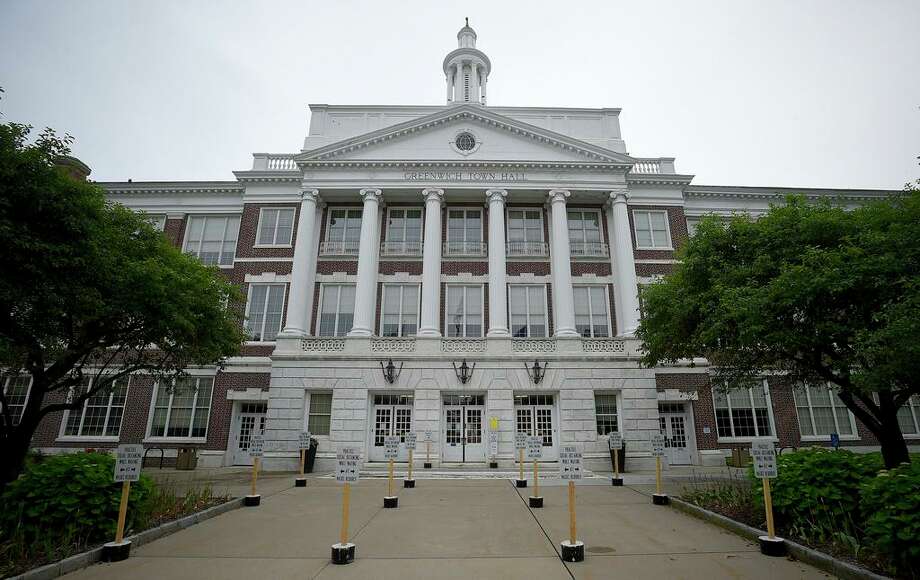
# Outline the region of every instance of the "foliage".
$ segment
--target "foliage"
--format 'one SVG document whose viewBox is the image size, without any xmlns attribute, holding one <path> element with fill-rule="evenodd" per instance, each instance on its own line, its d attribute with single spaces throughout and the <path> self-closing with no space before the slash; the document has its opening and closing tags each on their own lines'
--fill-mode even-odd
<svg viewBox="0 0 920 580">
<path fill-rule="evenodd" d="M 696 478 L 692 478 L 681 494 L 682 499 L 688 502 L 717 512 L 737 520 L 757 526 L 761 525 L 762 512 L 757 509 L 754 499 L 750 482 L 746 479 L 739 479 L 730 475 L 729 479 L 712 479 L 700 480 Z"/>
<path fill-rule="evenodd" d="M 645 348 L 643 363 L 650 366 L 703 356 L 713 364 L 718 381 L 734 387 L 744 384 L 768 370 L 785 372 L 795 382 L 836 385 L 842 401 L 877 436 L 889 468 L 909 458 L 896 418 L 897 409 L 913 394 L 920 393 L 920 342 L 914 339 L 920 332 L 920 190 L 909 190 L 900 195 L 849 210 L 826 200 L 814 204 L 802 197 L 790 197 L 757 219 L 739 214 L 724 222 L 712 216 L 701 221 L 694 236 L 679 250 L 679 261 L 672 276 L 643 290 L 644 317 L 637 333 Z"/>
<path fill-rule="evenodd" d="M 898 573 L 907 576 L 920 577 L 920 463 L 915 462 L 890 470 L 882 471 L 874 478 L 863 484 L 861 488 L 861 507 L 865 525 L 865 535 L 875 551 L 889 559 Z"/>
</svg>

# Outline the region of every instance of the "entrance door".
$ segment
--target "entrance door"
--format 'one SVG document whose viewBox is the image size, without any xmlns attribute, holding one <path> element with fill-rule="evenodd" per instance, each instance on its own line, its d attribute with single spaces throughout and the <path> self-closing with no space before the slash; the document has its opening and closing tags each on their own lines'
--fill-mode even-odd
<svg viewBox="0 0 920 580">
<path fill-rule="evenodd" d="M 373 396 L 373 403 L 372 412 L 373 422 L 372 445 L 370 446 L 369 461 L 387 462 L 384 453 L 384 438 L 389 435 L 397 435 L 404 443 L 404 434 L 411 431 L 412 421 L 412 408 L 414 399 L 413 395 L 385 394 L 378 394 Z M 404 445 L 400 445 L 397 461 L 408 461 L 408 453 Z"/>
<path fill-rule="evenodd" d="M 660 433 L 665 436 L 665 446 L 669 464 L 676 465 L 688 465 L 692 463 L 691 455 L 688 443 L 688 423 L 684 403 L 659 403 L 659 413 Z"/>
<path fill-rule="evenodd" d="M 242 402 L 235 426 L 233 437 L 233 465 L 252 465 L 253 461 L 248 452 L 251 439 L 253 435 L 260 434 L 264 435 L 267 404 L 263 402 Z"/>
<path fill-rule="evenodd" d="M 554 420 L 554 395 L 515 395 L 515 430 L 530 436 L 540 436 L 543 441 L 543 450 L 542 461 L 554 461 L 558 459 L 557 438 L 557 431 Z"/>
<path fill-rule="evenodd" d="M 483 435 L 484 395 L 443 395 L 443 421 L 444 427 L 443 462 L 486 462 Z"/>
</svg>

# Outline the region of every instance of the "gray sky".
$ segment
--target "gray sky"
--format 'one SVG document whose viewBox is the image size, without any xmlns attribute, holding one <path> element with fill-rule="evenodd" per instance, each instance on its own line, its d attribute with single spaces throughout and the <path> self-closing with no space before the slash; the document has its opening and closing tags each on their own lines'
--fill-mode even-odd
<svg viewBox="0 0 920 580">
<path fill-rule="evenodd" d="M 231 170 L 250 168 L 253 151 L 292 152 L 300 150 L 308 121 L 307 104 L 444 104 L 443 56 L 456 46 L 456 33 L 467 15 L 493 65 L 489 83 L 489 104 L 511 106 L 622 107 L 621 122 L 629 153 L 639 156 L 675 156 L 678 172 L 695 174 L 694 184 L 893 188 L 920 177 L 917 160 L 920 150 L 920 1 L 693 2 L 431 1 L 222 2 L 28 1 L 0 0 L 0 84 L 6 92 L 0 104 L 3 118 L 66 131 L 76 138 L 74 153 L 92 167 L 95 180 L 179 180 L 232 179 Z"/>
</svg>

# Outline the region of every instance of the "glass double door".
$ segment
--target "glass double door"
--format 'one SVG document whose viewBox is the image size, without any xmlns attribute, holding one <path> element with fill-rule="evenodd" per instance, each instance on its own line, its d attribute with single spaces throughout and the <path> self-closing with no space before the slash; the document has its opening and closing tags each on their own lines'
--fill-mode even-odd
<svg viewBox="0 0 920 580">
<path fill-rule="evenodd" d="M 516 432 L 523 433 L 528 436 L 540 436 L 543 442 L 543 448 L 542 461 L 554 461 L 558 459 L 557 432 L 554 419 L 555 411 L 554 403 L 555 399 L 553 395 L 516 395 L 514 404 L 515 414 L 515 426 Z"/>
<path fill-rule="evenodd" d="M 373 402 L 372 415 L 374 424 L 368 461 L 381 462 L 387 461 L 384 451 L 384 437 L 392 435 L 400 436 L 400 441 L 404 443 L 406 433 L 412 431 L 412 408 L 414 399 L 412 395 L 386 394 L 373 395 Z M 399 454 L 396 461 L 408 461 L 408 452 L 402 443 L 399 448 Z"/>
<path fill-rule="evenodd" d="M 264 435 L 265 428 L 267 404 L 263 402 L 242 402 L 235 423 L 232 437 L 233 459 L 233 465 L 252 465 L 253 459 L 248 453 L 251 440 L 253 435 Z"/>
<path fill-rule="evenodd" d="M 689 441 L 688 423 L 684 403 L 659 403 L 659 420 L 660 432 L 665 438 L 665 449 L 669 464 L 674 465 L 688 465 L 692 463 Z"/>
<path fill-rule="evenodd" d="M 444 395 L 442 400 L 443 404 L 443 424 L 444 428 L 442 457 L 444 462 L 452 463 L 473 462 L 483 463 L 487 460 L 485 450 L 483 426 L 484 413 L 484 395 Z"/>
</svg>

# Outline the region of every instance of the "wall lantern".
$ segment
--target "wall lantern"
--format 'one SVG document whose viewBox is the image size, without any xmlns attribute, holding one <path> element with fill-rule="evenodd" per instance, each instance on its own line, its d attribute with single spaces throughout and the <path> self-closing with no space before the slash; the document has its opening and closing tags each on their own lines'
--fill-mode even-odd
<svg viewBox="0 0 920 580">
<path fill-rule="evenodd" d="M 384 378 L 388 383 L 393 384 L 398 378 L 401 372 L 403 365 L 402 361 L 398 368 L 398 369 L 390 358 L 385 366 L 381 360 L 380 364 Z"/>
<path fill-rule="evenodd" d="M 525 367 L 531 379 L 534 384 L 539 384 L 544 377 L 545 373 L 548 363 L 544 360 L 542 368 L 538 360 L 534 360 L 533 366 L 529 368 L 525 362 Z"/>
<path fill-rule="evenodd" d="M 473 363 L 472 367 L 468 366 L 466 359 L 463 359 L 459 367 L 453 361 L 452 364 L 456 375 L 461 384 L 466 384 L 470 379 L 472 377 L 473 371 L 475 368 L 475 363 Z"/>
</svg>

